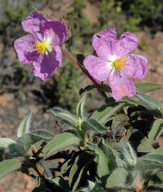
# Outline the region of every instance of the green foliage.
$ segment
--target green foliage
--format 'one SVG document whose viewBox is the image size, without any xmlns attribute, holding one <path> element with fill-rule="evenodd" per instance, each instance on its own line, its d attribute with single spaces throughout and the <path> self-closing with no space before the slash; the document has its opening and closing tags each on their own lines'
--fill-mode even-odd
<svg viewBox="0 0 163 192">
<path fill-rule="evenodd" d="M 65 148 L 69 146 L 73 146 L 73 145 L 77 146 L 80 145 L 81 140 L 79 139 L 81 138 L 79 138 L 74 135 L 70 133 L 63 133 L 55 137 L 47 143 L 47 146 L 46 144 L 42 152 L 46 155 L 47 153 L 47 155 L 51 153 L 52 151 L 53 153 L 59 150 L 63 150 Z"/>
<path fill-rule="evenodd" d="M 0 178 L 4 177 L 4 176 L 13 171 L 17 170 L 21 167 L 21 163 L 19 161 L 12 159 L 7 159 L 9 160 L 5 160 L 1 162 L 0 163 Z"/>
<path fill-rule="evenodd" d="M 29 168 L 34 169 L 40 177 L 38 185 L 33 191 L 45 190 L 68 191 L 96 191 L 98 192 L 111 190 L 112 191 L 133 191 L 141 187 L 144 191 L 150 189 L 161 191 L 161 176 L 163 165 L 163 149 L 158 144 L 157 140 L 161 134 L 163 129 L 163 120 L 159 117 L 156 121 L 152 116 L 157 113 L 160 105 L 159 101 L 139 91 L 136 96 L 129 99 L 124 97 L 121 101 L 116 101 L 110 97 L 106 100 L 106 104 L 102 106 L 86 118 L 84 115 L 85 95 L 79 101 L 76 108 L 76 114 L 74 115 L 67 111 L 60 108 L 55 107 L 49 111 L 52 115 L 67 126 L 67 130 L 56 136 L 44 130 L 30 132 L 29 125 L 31 113 L 24 119 L 18 129 L 18 139 L 14 141 L 8 138 L 1 138 L 0 143 L 1 149 L 5 149 L 1 154 L 1 158 L 0 169 L 3 169 L 1 177 L 13 170 L 19 169 L 23 172 L 30 175 Z M 138 91 L 142 90 L 147 92 L 161 87 L 155 84 L 137 84 Z M 13 160 L 14 154 L 18 156 L 23 156 L 24 160 L 21 162 Z M 6 162 L 14 161 L 9 166 Z M 11 158 L 10 160 L 5 160 L 6 157 Z M 161 109 L 158 115 L 162 115 Z M 57 175 L 53 172 L 57 170 Z M 32 177 L 36 178 L 36 175 Z"/>
<path fill-rule="evenodd" d="M 159 137 L 159 135 L 160 137 L 163 131 L 163 119 L 157 119 L 154 123 L 149 133 L 148 134 L 148 140 L 150 143 L 154 143 Z"/>
<path fill-rule="evenodd" d="M 21 123 L 19 126 L 17 133 L 17 137 L 20 137 L 24 134 L 29 132 L 29 130 L 31 122 L 32 113 L 30 113 Z"/>
</svg>

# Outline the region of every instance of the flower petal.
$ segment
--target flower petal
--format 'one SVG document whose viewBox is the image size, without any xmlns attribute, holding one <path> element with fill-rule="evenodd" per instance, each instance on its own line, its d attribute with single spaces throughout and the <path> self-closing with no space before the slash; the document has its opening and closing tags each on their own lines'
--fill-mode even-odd
<svg viewBox="0 0 163 192">
<path fill-rule="evenodd" d="M 44 26 L 43 28 L 44 22 L 45 24 L 48 20 L 41 14 L 37 12 L 33 12 L 33 13 L 22 21 L 22 26 L 24 30 L 24 31 L 28 32 L 32 34 L 40 39 L 41 38 L 43 38 L 43 30 Z"/>
<path fill-rule="evenodd" d="M 107 29 L 94 35 L 92 40 L 92 44 L 98 56 L 107 61 L 108 61 L 109 57 L 114 53 L 111 52 L 113 52 L 112 48 L 113 50 L 113 42 L 117 41 L 116 40 L 116 35 L 117 35 L 115 30 L 114 28 L 110 28 L 108 29 Z"/>
<path fill-rule="evenodd" d="M 24 64 L 31 64 L 37 57 L 38 56 L 37 51 L 29 52 L 35 49 L 33 45 L 34 45 L 34 44 L 38 39 L 36 38 L 32 35 L 27 35 L 25 36 L 24 36 L 15 40 L 14 45 L 14 47 L 18 55 L 18 59 Z"/>
<path fill-rule="evenodd" d="M 45 29 L 44 36 L 45 36 L 52 39 L 53 45 L 58 45 L 56 44 L 61 45 L 63 43 L 64 43 L 65 40 L 67 35 L 67 30 L 65 25 L 63 25 L 65 24 L 59 21 L 49 21 L 45 23 Z"/>
<path fill-rule="evenodd" d="M 146 76 L 147 72 L 146 66 L 148 61 L 144 56 L 134 54 L 130 54 L 126 56 L 127 58 L 127 64 L 125 70 L 124 69 L 125 74 L 134 78 L 142 79 Z"/>
<path fill-rule="evenodd" d="M 85 67 L 89 73 L 95 80 L 100 81 L 105 81 L 107 78 L 109 74 L 111 69 L 108 67 L 107 62 L 98 57 L 91 55 L 90 55 L 86 57 L 83 63 Z"/>
<path fill-rule="evenodd" d="M 136 88 L 134 84 L 127 76 L 123 75 L 118 72 L 112 72 L 109 77 L 110 82 L 110 86 L 112 90 L 112 95 L 115 100 L 120 100 L 122 97 L 127 96 L 131 97 L 131 96 L 135 95 L 136 91 Z"/>
<path fill-rule="evenodd" d="M 42 54 L 42 55 L 40 54 L 37 60 L 38 61 L 33 62 L 33 75 L 40 78 L 44 81 L 46 81 L 50 76 L 53 72 L 57 71 L 58 68 L 61 63 L 62 59 L 62 54 L 61 50 L 59 46 L 55 46 L 51 53 L 48 55 Z"/>
<path fill-rule="evenodd" d="M 123 56 L 127 54 L 136 48 L 138 43 L 138 39 L 137 39 L 136 35 L 133 34 L 129 32 L 125 32 L 127 33 L 123 33 L 119 39 L 115 44 L 114 46 L 115 48 L 115 52 L 114 54 L 119 57 Z"/>
</svg>

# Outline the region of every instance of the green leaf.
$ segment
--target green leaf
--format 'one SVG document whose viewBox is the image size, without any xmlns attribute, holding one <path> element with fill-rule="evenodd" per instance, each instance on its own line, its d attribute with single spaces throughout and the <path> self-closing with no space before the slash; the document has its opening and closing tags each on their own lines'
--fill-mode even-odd
<svg viewBox="0 0 163 192">
<path fill-rule="evenodd" d="M 127 97 L 123 97 L 120 101 L 120 102 L 124 102 L 132 106 L 138 106 L 138 103 L 132 99 Z"/>
<path fill-rule="evenodd" d="M 113 135 L 115 135 L 119 129 L 123 127 L 124 126 L 125 126 L 129 123 L 128 120 L 129 122 L 129 117 L 127 115 L 123 114 L 118 114 L 120 115 L 116 115 L 113 119 L 112 123 L 111 128 L 113 132 Z"/>
<path fill-rule="evenodd" d="M 69 190 L 69 186 L 67 181 L 59 177 L 54 177 L 56 178 L 48 178 L 48 180 L 52 181 L 54 183 L 58 186 L 63 190 L 66 192 L 67 192 L 71 191 Z"/>
<path fill-rule="evenodd" d="M 3 148 L 7 148 L 11 145 L 17 143 L 15 141 L 9 138 L 0 138 L 0 149 L 2 147 Z"/>
<path fill-rule="evenodd" d="M 114 107 L 108 106 L 107 105 L 102 107 L 97 110 L 92 114 L 91 119 L 94 119 L 99 120 L 99 123 L 104 124 L 105 124 L 110 117 L 112 117 L 112 115 L 114 115 L 119 111 L 120 111 L 125 104 L 123 103 L 121 103 L 119 104 Z"/>
<path fill-rule="evenodd" d="M 138 158 L 136 166 L 136 168 L 140 170 L 153 169 L 163 169 L 163 148 L 158 148 L 157 150 L 153 151 L 153 152 L 146 155 L 142 157 Z"/>
<path fill-rule="evenodd" d="M 47 131 L 41 130 L 37 130 L 39 131 L 33 131 L 29 134 L 37 136 L 41 138 L 49 140 L 53 138 L 55 136 L 53 134 Z"/>
<path fill-rule="evenodd" d="M 25 156 L 26 156 L 29 149 L 33 144 L 40 140 L 40 137 L 30 134 L 27 133 L 23 135 L 17 139 L 17 143 L 19 151 L 19 153 L 20 153 Z"/>
<path fill-rule="evenodd" d="M 155 141 L 156 141 L 163 131 L 163 119 L 159 119 L 155 120 L 155 121 L 148 135 L 148 140 L 151 144 Z"/>
<path fill-rule="evenodd" d="M 12 159 L 8 159 L 10 160 L 5 160 L 1 162 L 0 163 L 0 178 L 4 177 L 6 175 L 12 171 L 18 170 L 21 166 L 21 163 L 19 161 Z"/>
<path fill-rule="evenodd" d="M 32 113 L 29 113 L 28 116 L 25 117 L 20 124 L 18 128 L 17 135 L 17 137 L 20 137 L 24 134 L 29 132 L 30 124 L 31 126 L 31 121 Z"/>
<path fill-rule="evenodd" d="M 154 149 L 149 141 L 145 136 L 141 141 L 142 142 L 138 145 L 137 149 L 137 152 L 146 153 L 152 152 Z"/>
<path fill-rule="evenodd" d="M 9 138 L 0 138 L 0 148 L 8 148 L 9 150 L 10 155 L 15 156 L 19 156 L 20 155 L 19 150 L 19 148 L 16 142 L 13 140 Z"/>
<path fill-rule="evenodd" d="M 55 108 L 52 109 L 47 111 L 49 112 L 60 120 L 60 121 L 65 123 L 73 127 L 77 128 L 79 124 L 78 119 L 78 118 L 74 116 L 69 112 L 60 108 L 55 107 Z"/>
<path fill-rule="evenodd" d="M 152 152 L 151 154 L 158 154 L 163 155 L 163 147 L 161 147 L 157 149 Z"/>
<path fill-rule="evenodd" d="M 129 183 L 130 185 L 131 176 L 129 174 L 126 169 L 122 168 L 117 168 L 110 176 L 107 180 L 106 187 L 106 188 L 121 187 L 126 187 Z"/>
<path fill-rule="evenodd" d="M 108 145 L 107 145 L 102 142 L 101 142 L 97 145 L 95 153 L 97 154 L 99 158 L 98 157 L 97 172 L 99 177 L 103 179 L 104 178 L 117 167 L 116 158 L 113 152 Z"/>
<path fill-rule="evenodd" d="M 127 143 L 127 145 L 122 147 L 122 152 L 123 156 L 126 161 L 125 160 L 126 166 L 127 168 L 134 167 L 136 165 L 137 159 L 136 155 L 133 149 L 129 143 Z"/>
<path fill-rule="evenodd" d="M 79 155 L 77 156 L 73 165 L 70 170 L 69 179 L 69 185 L 71 186 L 72 190 L 72 192 L 76 190 L 79 185 L 82 178 L 87 176 L 86 175 L 87 169 L 91 161 L 93 160 L 94 156 L 91 155 L 91 154 L 84 151 L 85 152 L 83 152 Z"/>
<path fill-rule="evenodd" d="M 85 101 L 86 95 L 84 95 L 80 100 L 77 105 L 76 110 L 76 114 L 82 121 L 83 119 L 83 113 Z"/>
<path fill-rule="evenodd" d="M 140 100 L 140 104 L 146 108 L 154 113 L 155 113 L 160 116 L 161 115 L 162 117 L 163 113 L 163 104 L 159 101 L 151 96 L 147 95 L 146 94 L 137 92 L 136 95 Z"/>
<path fill-rule="evenodd" d="M 145 92 L 143 93 L 148 92 L 155 90 L 163 88 L 163 86 L 159 85 L 160 84 L 148 83 L 137 83 L 139 84 L 135 84 L 136 88 L 139 92 Z"/>
<path fill-rule="evenodd" d="M 113 107 L 109 106 L 105 106 L 107 105 L 103 106 L 95 111 L 91 116 L 90 118 L 93 119 L 99 120 L 105 115 L 112 110 Z"/>
<path fill-rule="evenodd" d="M 81 125 L 82 130 L 87 131 L 87 130 L 90 131 L 95 131 L 97 133 L 101 133 L 102 134 L 107 132 L 108 130 L 108 129 L 104 127 L 94 119 L 90 119 L 86 121 L 83 121 Z"/>
<path fill-rule="evenodd" d="M 79 146 L 81 141 L 79 138 L 74 135 L 70 133 L 65 133 L 67 132 L 60 134 L 56 136 L 51 140 L 47 143 L 47 144 L 43 149 L 42 151 L 43 153 L 48 155 L 49 154 L 52 152 L 54 152 L 62 150 L 64 150 L 62 149 L 72 145 L 73 146 Z"/>
</svg>

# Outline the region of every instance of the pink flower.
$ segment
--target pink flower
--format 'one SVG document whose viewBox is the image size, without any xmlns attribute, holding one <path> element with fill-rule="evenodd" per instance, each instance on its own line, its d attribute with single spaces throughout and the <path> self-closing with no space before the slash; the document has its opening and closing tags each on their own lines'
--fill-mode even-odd
<svg viewBox="0 0 163 192">
<path fill-rule="evenodd" d="M 93 36 L 92 43 L 96 53 L 96 55 L 90 55 L 85 58 L 84 63 L 85 67 L 93 78 L 98 81 L 105 81 L 109 77 L 110 86 L 112 90 L 112 95 L 115 100 L 120 100 L 124 96 L 133 96 L 136 92 L 136 88 L 132 80 L 128 76 L 135 78 L 143 79 L 147 73 L 146 66 L 147 62 L 148 62 L 146 58 L 140 55 L 132 54 L 128 53 L 137 47 L 138 41 L 137 37 L 133 34 L 128 32 L 122 34 L 119 39 L 116 39 L 117 34 L 114 28 L 110 28 L 98 33 Z"/>
<path fill-rule="evenodd" d="M 67 33 L 66 27 L 62 22 L 58 21 L 53 21 L 49 20 L 42 15 L 42 14 L 35 12 L 33 12 L 29 17 L 25 18 L 22 22 L 22 26 L 24 30 L 25 31 L 31 33 L 16 40 L 14 44 L 15 49 L 18 55 L 19 60 L 24 64 L 31 64 L 32 62 L 33 71 L 33 75 L 38 77 L 45 81 L 49 78 L 52 73 L 56 71 L 61 63 L 62 59 L 62 53 L 60 47 L 66 39 Z"/>
</svg>

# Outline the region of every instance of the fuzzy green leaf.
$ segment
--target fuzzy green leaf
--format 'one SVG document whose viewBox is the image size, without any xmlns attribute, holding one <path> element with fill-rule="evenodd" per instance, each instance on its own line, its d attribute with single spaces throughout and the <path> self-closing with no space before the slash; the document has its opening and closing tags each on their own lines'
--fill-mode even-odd
<svg viewBox="0 0 163 192">
<path fill-rule="evenodd" d="M 147 95 L 146 94 L 137 92 L 136 95 L 140 100 L 140 104 L 157 115 L 162 116 L 163 114 L 163 103 L 162 103 L 156 99 L 151 96 Z"/>
<path fill-rule="evenodd" d="M 0 163 L 0 178 L 4 177 L 6 175 L 12 171 L 18 170 L 21 166 L 21 163 L 19 161 L 12 159 L 8 159 L 10 160 L 5 160 L 1 162 Z"/>
<path fill-rule="evenodd" d="M 17 133 L 17 137 L 20 137 L 24 134 L 29 132 L 29 130 L 31 123 L 32 113 L 29 113 L 22 121 L 19 126 L 18 129 Z"/>
<path fill-rule="evenodd" d="M 42 152 L 47 155 L 51 153 L 52 152 L 54 152 L 59 151 L 64 149 L 62 148 L 65 148 L 69 146 L 79 146 L 81 141 L 79 138 L 74 135 L 70 133 L 65 133 L 67 132 L 63 133 L 54 137 L 53 139 L 49 141 L 43 149 Z"/>
<path fill-rule="evenodd" d="M 113 107 L 105 105 L 106 106 L 103 106 L 95 111 L 91 116 L 90 118 L 93 119 L 99 120 L 105 115 L 112 110 Z"/>
<path fill-rule="evenodd" d="M 163 148 L 158 148 L 158 149 L 153 151 L 153 152 L 146 155 L 137 159 L 137 161 L 136 168 L 140 170 L 153 169 L 163 169 Z"/>
<path fill-rule="evenodd" d="M 122 168 L 117 168 L 109 177 L 107 180 L 106 187 L 106 188 L 121 187 L 126 187 L 130 182 L 131 177 L 127 171 L 126 169 Z"/>
<path fill-rule="evenodd" d="M 37 131 L 33 131 L 29 134 L 37 136 L 41 138 L 49 140 L 53 138 L 55 136 L 53 134 L 47 131 L 43 130 L 39 130 Z"/>
<path fill-rule="evenodd" d="M 15 141 L 9 138 L 0 138 L 0 149 L 2 147 L 3 148 L 7 148 L 11 145 L 17 143 Z"/>
<path fill-rule="evenodd" d="M 112 123 L 111 128 L 113 132 L 113 134 L 114 136 L 121 127 L 122 129 L 122 127 L 127 125 L 129 120 L 128 116 L 124 114 L 120 114 L 116 116 L 113 118 L 113 119 Z"/>
<path fill-rule="evenodd" d="M 19 153 L 20 153 L 25 156 L 26 156 L 27 153 L 30 147 L 35 143 L 40 140 L 40 137 L 26 133 L 27 134 L 24 134 L 20 137 L 17 139 L 17 146 L 18 144 Z"/>
<path fill-rule="evenodd" d="M 127 143 L 127 145 L 123 146 L 122 149 L 122 153 L 125 160 L 125 163 L 127 168 L 134 167 L 136 165 L 137 159 L 136 155 L 133 149 L 130 144 L 131 143 Z"/>
<path fill-rule="evenodd" d="M 83 119 L 83 113 L 85 101 L 86 96 L 84 95 L 80 100 L 77 105 L 76 110 L 76 114 L 82 121 Z"/>
<path fill-rule="evenodd" d="M 105 133 L 109 130 L 108 129 L 104 127 L 98 122 L 94 119 L 90 119 L 87 121 L 83 121 L 81 125 L 82 130 L 87 131 L 87 130 L 90 131 L 94 131 L 98 133 L 102 133 L 100 134 Z"/>
<path fill-rule="evenodd" d="M 100 142 L 97 146 L 95 152 L 98 156 L 98 160 L 97 171 L 98 175 L 100 178 L 104 178 L 106 176 L 111 172 L 117 167 L 116 160 L 116 158 L 113 152 L 108 145 L 107 145 L 102 142 Z"/>
<path fill-rule="evenodd" d="M 112 117 L 112 115 L 114 115 L 119 111 L 120 111 L 125 104 L 123 103 L 121 103 L 113 107 L 109 106 L 104 106 L 100 108 L 93 113 L 91 117 L 91 119 L 94 119 L 99 120 L 99 123 L 104 124 L 105 124 L 110 117 Z"/>
<path fill-rule="evenodd" d="M 16 142 L 13 140 L 9 138 L 0 138 L 0 148 L 8 148 L 10 152 L 10 155 L 19 156 L 20 155 L 19 150 L 19 148 Z"/>
<path fill-rule="evenodd" d="M 163 88 L 163 86 L 159 85 L 160 84 L 148 83 L 137 83 L 139 84 L 135 84 L 136 88 L 139 92 L 145 92 L 143 93 L 148 92 L 155 90 Z"/>
<path fill-rule="evenodd" d="M 134 106 L 138 106 L 138 103 L 132 99 L 127 97 L 123 97 L 120 101 L 120 102 L 124 102 L 128 104 L 129 105 Z"/>
<path fill-rule="evenodd" d="M 145 136 L 141 141 L 141 142 L 138 146 L 137 148 L 137 152 L 148 153 L 153 151 L 154 149 L 149 141 Z"/>
<path fill-rule="evenodd" d="M 148 140 L 151 144 L 155 141 L 156 141 L 163 131 L 163 119 L 159 119 L 155 120 L 155 121 L 148 135 Z"/>
<path fill-rule="evenodd" d="M 73 127 L 78 127 L 78 118 L 74 116 L 69 112 L 60 108 L 56 107 L 47 111 L 49 112 L 60 120 L 60 121 L 65 123 Z"/>
</svg>

